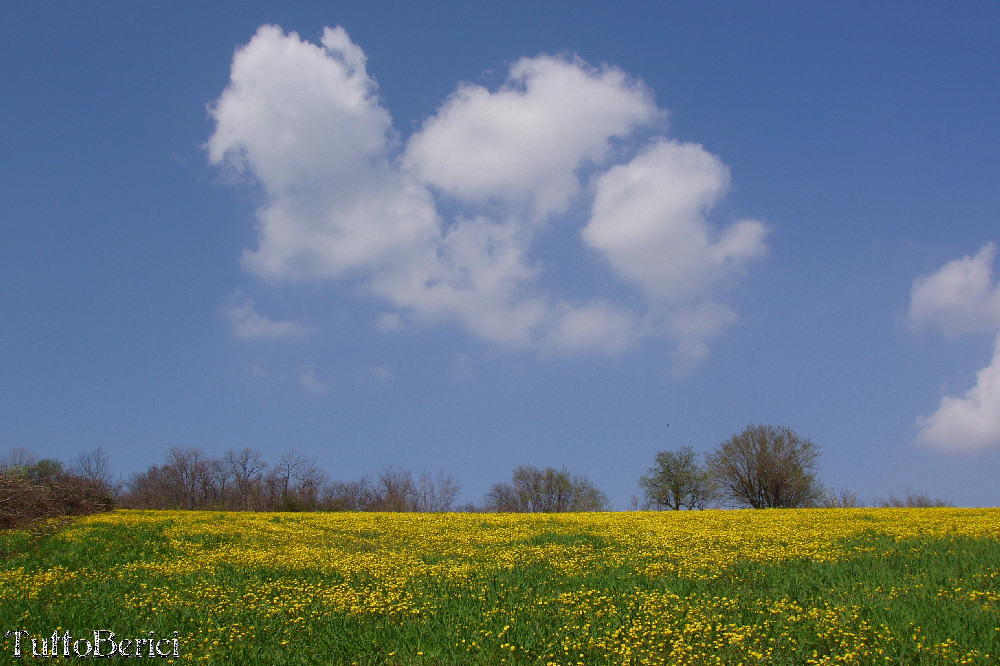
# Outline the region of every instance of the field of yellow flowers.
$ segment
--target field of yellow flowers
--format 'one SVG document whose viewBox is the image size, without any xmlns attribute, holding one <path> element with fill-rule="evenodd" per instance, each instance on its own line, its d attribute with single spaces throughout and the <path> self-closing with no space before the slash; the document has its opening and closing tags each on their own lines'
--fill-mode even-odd
<svg viewBox="0 0 1000 666">
<path fill-rule="evenodd" d="M 334 664 L 992 664 L 1000 662 L 1000 509 L 813 509 L 785 510 L 518 515 L 496 514 L 295 514 L 123 511 L 0 534 L 0 634 L 5 661 L 14 654 L 14 632 L 19 630 L 25 659 L 51 635 L 88 636 L 101 628 L 122 636 L 178 636 L 178 658 L 164 656 L 163 662 Z"/>
</svg>

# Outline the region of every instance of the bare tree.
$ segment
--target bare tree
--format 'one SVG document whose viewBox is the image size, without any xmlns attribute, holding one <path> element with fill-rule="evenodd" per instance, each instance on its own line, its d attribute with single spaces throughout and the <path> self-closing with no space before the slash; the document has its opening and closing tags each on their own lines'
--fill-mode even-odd
<svg viewBox="0 0 1000 666">
<path fill-rule="evenodd" d="M 521 492 L 516 483 L 496 482 L 490 489 L 484 498 L 484 507 L 487 511 L 504 512 L 527 512 L 531 510 L 528 492 Z"/>
<path fill-rule="evenodd" d="M 141 508 L 166 509 L 181 508 L 182 500 L 176 492 L 173 479 L 169 478 L 165 471 L 165 466 L 150 465 L 145 472 L 133 473 L 125 483 L 125 489 L 120 500 L 121 505 L 126 508 Z"/>
<path fill-rule="evenodd" d="M 489 510 L 503 512 L 558 512 L 599 511 L 608 508 L 608 498 L 585 477 L 571 475 L 567 469 L 557 470 L 551 467 L 543 470 L 530 466 L 519 466 L 513 471 L 511 483 L 495 483 L 485 497 L 485 504 Z"/>
<path fill-rule="evenodd" d="M 565 505 L 566 511 L 577 512 L 590 512 L 605 511 L 610 508 L 610 503 L 606 494 L 598 488 L 585 476 L 573 475 L 571 479 L 571 498 Z"/>
<path fill-rule="evenodd" d="M 951 507 L 955 504 L 939 498 L 933 498 L 925 494 L 915 494 L 908 491 L 904 498 L 899 498 L 894 495 L 890 495 L 888 499 L 882 499 L 877 502 L 878 506 L 882 508 L 930 508 Z"/>
<path fill-rule="evenodd" d="M 308 465 L 299 470 L 296 479 L 296 492 L 299 509 L 306 511 L 317 510 L 320 506 L 320 494 L 328 479 L 327 472 L 317 465 L 315 459 L 311 459 Z"/>
<path fill-rule="evenodd" d="M 280 508 L 281 489 L 283 484 L 281 473 L 272 467 L 267 473 L 263 475 L 258 485 L 258 494 L 260 501 L 258 508 L 267 511 L 273 511 Z"/>
<path fill-rule="evenodd" d="M 105 484 L 110 490 L 116 486 L 111 470 L 110 459 L 105 449 L 98 447 L 90 451 L 79 454 L 71 467 L 71 471 L 84 478 Z"/>
<path fill-rule="evenodd" d="M 443 471 L 439 471 L 435 478 L 426 470 L 422 470 L 419 477 L 417 492 L 417 510 L 423 512 L 445 512 L 450 511 L 460 488 L 459 484 L 450 476 L 446 475 Z"/>
<path fill-rule="evenodd" d="M 182 509 L 224 508 L 246 510 L 313 511 L 318 510 L 385 511 L 451 511 L 460 486 L 452 477 L 440 472 L 435 476 L 424 470 L 417 481 L 408 469 L 398 469 L 388 466 L 375 474 L 350 482 L 332 482 L 314 458 L 292 451 L 284 455 L 270 468 L 259 450 L 246 448 L 239 451 L 227 450 L 222 458 L 209 457 L 199 448 L 172 447 L 163 465 L 150 465 L 144 472 L 132 474 L 124 485 L 119 504 L 127 508 Z M 32 465 L 15 467 L 26 483 L 63 474 L 57 461 L 35 461 L 31 457 Z M 89 476 L 100 476 L 106 467 L 106 457 L 101 449 L 78 458 L 77 466 Z M 17 454 L 16 461 L 29 460 L 27 455 Z"/>
<path fill-rule="evenodd" d="M 0 472 L 9 473 L 24 469 L 34 465 L 38 460 L 36 456 L 24 447 L 16 447 L 9 450 L 7 454 L 0 458 Z"/>
<path fill-rule="evenodd" d="M 173 447 L 169 450 L 166 463 L 162 465 L 150 465 L 145 472 L 133 474 L 125 484 L 125 491 L 121 498 L 122 506 L 133 508 L 171 508 L 190 509 L 201 508 L 210 503 L 215 493 L 211 475 L 212 461 L 201 449 Z"/>
<path fill-rule="evenodd" d="M 259 492 L 261 477 L 267 465 L 258 449 L 245 448 L 236 453 L 231 449 L 227 450 L 223 460 L 231 471 L 240 509 L 251 511 L 254 495 Z"/>
<path fill-rule="evenodd" d="M 110 459 L 105 449 L 98 447 L 88 452 L 81 453 L 70 467 L 70 471 L 74 474 L 104 487 L 112 497 L 116 497 L 121 493 L 122 485 L 112 474 Z"/>
<path fill-rule="evenodd" d="M 328 510 L 335 511 L 357 511 L 368 510 L 373 504 L 374 490 L 371 485 L 370 480 L 367 476 L 357 480 L 348 482 L 337 481 L 326 484 L 321 491 L 321 505 Z"/>
<path fill-rule="evenodd" d="M 647 470 L 647 475 L 639 477 L 639 484 L 644 493 L 646 507 L 678 510 L 682 508 L 703 509 L 712 495 L 712 485 L 707 472 L 698 464 L 697 455 L 690 446 L 686 446 L 677 451 L 659 451 L 655 457 L 655 465 Z"/>
<path fill-rule="evenodd" d="M 217 509 L 223 507 L 223 499 L 216 483 L 216 466 L 218 460 L 212 457 L 208 457 L 198 463 L 196 470 L 196 494 L 193 504 L 193 508 L 204 509 Z"/>
<path fill-rule="evenodd" d="M 232 471 L 224 458 L 213 458 L 210 462 L 208 474 L 215 492 L 216 500 L 221 508 L 229 508 L 232 492 L 231 483 L 233 476 Z"/>
<path fill-rule="evenodd" d="M 190 510 L 202 506 L 200 491 L 204 492 L 205 480 L 210 481 L 210 461 L 204 452 L 196 447 L 185 448 L 173 447 L 168 451 L 168 459 L 164 471 L 167 477 L 171 479 L 174 490 L 181 498 L 183 508 Z"/>
<path fill-rule="evenodd" d="M 857 508 L 861 505 L 855 492 L 845 488 L 838 491 L 827 487 L 822 487 L 817 498 L 816 505 L 821 508 Z"/>
<path fill-rule="evenodd" d="M 786 427 L 758 425 L 748 427 L 719 445 L 718 449 L 709 456 L 707 463 L 710 476 L 717 484 L 725 497 L 736 504 L 753 508 L 800 507 L 813 505 L 817 499 L 820 489 L 813 472 L 819 452 L 815 444 Z"/>
<path fill-rule="evenodd" d="M 269 476 L 269 484 L 275 484 L 280 495 L 275 507 L 284 510 L 311 510 L 317 506 L 320 489 L 325 480 L 325 472 L 316 464 L 316 459 L 301 455 L 293 450 L 281 457 Z"/>
<path fill-rule="evenodd" d="M 282 500 L 286 500 L 294 490 L 294 481 L 297 477 L 297 473 L 299 469 L 308 464 L 308 459 L 299 455 L 293 450 L 281 456 L 277 464 L 273 466 L 271 471 L 279 483 Z"/>
<path fill-rule="evenodd" d="M 416 511 L 417 507 L 417 489 L 412 477 L 412 473 L 407 469 L 395 470 L 391 465 L 378 472 L 371 485 L 374 489 L 373 502 L 369 510 L 400 512 Z"/>
</svg>

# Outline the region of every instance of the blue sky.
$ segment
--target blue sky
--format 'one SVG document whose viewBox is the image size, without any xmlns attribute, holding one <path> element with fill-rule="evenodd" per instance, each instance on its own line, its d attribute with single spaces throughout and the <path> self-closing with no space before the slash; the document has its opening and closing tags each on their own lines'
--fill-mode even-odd
<svg viewBox="0 0 1000 666">
<path fill-rule="evenodd" d="M 996 245 L 1000 240 L 1000 7 L 995 3 L 474 3 L 23 3 L 0 9 L 0 225 L 0 450 L 18 447 L 65 460 L 101 445 L 122 476 L 162 461 L 170 446 L 197 446 L 212 454 L 253 446 L 273 461 L 291 449 L 314 456 L 334 479 L 351 479 L 388 465 L 446 471 L 462 483 L 462 501 L 475 501 L 519 464 L 562 467 L 587 476 L 624 509 L 657 451 L 689 445 L 704 453 L 752 422 L 789 426 L 821 447 L 820 478 L 828 486 L 853 489 L 864 500 L 919 491 L 969 506 L 997 506 L 995 477 L 1000 464 L 1000 314 Z"/>
</svg>

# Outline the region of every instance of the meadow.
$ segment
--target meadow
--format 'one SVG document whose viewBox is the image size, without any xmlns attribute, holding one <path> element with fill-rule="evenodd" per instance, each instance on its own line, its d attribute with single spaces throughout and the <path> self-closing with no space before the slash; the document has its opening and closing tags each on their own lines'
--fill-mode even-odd
<svg viewBox="0 0 1000 666">
<path fill-rule="evenodd" d="M 23 629 L 23 636 L 87 636 L 97 629 L 113 630 L 117 636 L 179 636 L 179 659 L 158 658 L 157 663 L 326 664 L 769 664 L 994 664 L 1000 662 L 1000 509 L 824 509 L 555 514 L 250 513 L 118 511 L 0 533 L 0 633 Z M 2 662 L 13 657 L 13 637 L 4 637 Z"/>
</svg>

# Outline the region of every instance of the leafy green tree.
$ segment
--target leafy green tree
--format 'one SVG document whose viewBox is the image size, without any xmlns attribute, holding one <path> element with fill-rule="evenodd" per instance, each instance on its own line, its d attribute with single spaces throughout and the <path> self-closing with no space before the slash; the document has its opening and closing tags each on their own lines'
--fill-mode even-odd
<svg viewBox="0 0 1000 666">
<path fill-rule="evenodd" d="M 678 451 L 659 451 L 655 457 L 655 465 L 647 470 L 647 475 L 640 477 L 639 482 L 645 497 L 645 506 L 657 509 L 703 509 L 712 496 L 712 485 L 707 472 L 699 465 L 695 451 L 689 446 L 684 446 Z"/>
<path fill-rule="evenodd" d="M 815 505 L 822 490 L 815 477 L 816 459 L 820 453 L 815 444 L 786 427 L 758 425 L 749 426 L 720 445 L 707 459 L 708 475 L 717 484 L 725 498 L 738 505 L 755 508 L 802 507 Z"/>
</svg>

